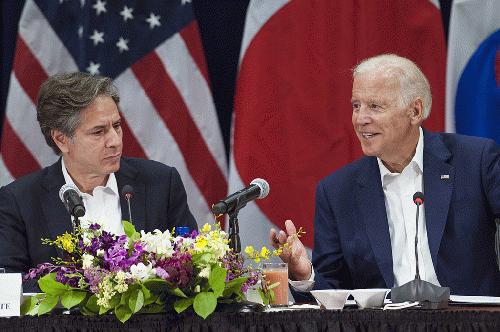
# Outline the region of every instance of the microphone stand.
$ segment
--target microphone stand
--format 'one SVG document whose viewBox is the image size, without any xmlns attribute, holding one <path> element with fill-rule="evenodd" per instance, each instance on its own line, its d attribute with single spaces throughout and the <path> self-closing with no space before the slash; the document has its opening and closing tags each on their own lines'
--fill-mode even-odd
<svg viewBox="0 0 500 332">
<path fill-rule="evenodd" d="M 440 309 L 447 308 L 450 295 L 450 291 L 449 287 L 440 287 L 426 281 L 420 279 L 419 271 L 418 252 L 418 231 L 419 209 L 421 202 L 415 204 L 417 205 L 416 220 L 415 251 L 416 265 L 416 274 L 414 279 L 401 286 L 391 288 L 391 301 L 394 303 L 399 303 L 408 301 L 413 302 L 419 302 L 420 304 L 412 308 L 427 309 Z"/>
<path fill-rule="evenodd" d="M 129 194 L 125 195 L 125 197 L 127 202 L 129 215 L 129 221 L 132 225 L 133 224 L 132 220 L 131 205 L 130 198 L 131 200 L 131 196 L 132 195 Z"/>
<path fill-rule="evenodd" d="M 76 232 L 77 227 L 81 226 L 80 225 L 80 221 L 78 216 L 74 215 L 72 221 L 73 232 Z"/>
<path fill-rule="evenodd" d="M 232 250 L 236 253 L 241 253 L 241 242 L 239 234 L 238 214 L 241 209 L 246 206 L 246 203 L 240 203 L 242 197 L 239 197 L 235 205 L 235 208 L 227 212 L 229 219 L 229 228 L 228 233 L 229 245 Z"/>
</svg>

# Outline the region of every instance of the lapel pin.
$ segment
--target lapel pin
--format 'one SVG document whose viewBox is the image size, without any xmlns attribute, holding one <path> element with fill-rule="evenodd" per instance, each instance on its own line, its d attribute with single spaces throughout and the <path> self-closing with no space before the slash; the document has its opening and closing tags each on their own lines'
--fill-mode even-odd
<svg viewBox="0 0 500 332">
<path fill-rule="evenodd" d="M 441 179 L 449 179 L 449 175 L 447 174 L 443 174 L 442 176 L 441 174 Z"/>
</svg>

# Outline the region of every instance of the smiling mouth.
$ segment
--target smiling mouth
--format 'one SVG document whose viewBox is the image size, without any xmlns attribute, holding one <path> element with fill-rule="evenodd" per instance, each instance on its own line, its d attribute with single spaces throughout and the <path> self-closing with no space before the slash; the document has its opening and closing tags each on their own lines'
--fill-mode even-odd
<svg viewBox="0 0 500 332">
<path fill-rule="evenodd" d="M 364 138 L 368 139 L 377 135 L 378 134 L 366 133 L 361 133 Z"/>
<path fill-rule="evenodd" d="M 120 157 L 120 155 L 113 155 L 115 156 L 109 156 L 105 158 L 107 159 L 114 159 Z"/>
</svg>

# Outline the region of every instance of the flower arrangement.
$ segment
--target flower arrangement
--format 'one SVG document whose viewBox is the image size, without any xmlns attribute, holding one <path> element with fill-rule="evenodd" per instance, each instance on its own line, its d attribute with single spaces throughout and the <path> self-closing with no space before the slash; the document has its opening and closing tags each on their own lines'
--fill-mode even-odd
<svg viewBox="0 0 500 332">
<path fill-rule="evenodd" d="M 156 229 L 153 233 L 137 232 L 132 224 L 124 221 L 125 235 L 119 236 L 104 231 L 97 222 L 84 229 L 78 227 L 74 233 L 62 235 L 54 241 L 44 240 L 44 243 L 62 248 L 65 254 L 63 258 L 55 259 L 55 263 L 45 263 L 32 270 L 26 275 L 25 279 L 37 278 L 39 286 L 43 293 L 25 300 L 21 307 L 21 314 L 40 315 L 51 311 L 59 302 L 68 310 L 77 307 L 82 314 L 90 315 L 114 313 L 120 321 L 124 322 L 137 313 L 147 313 L 164 312 L 174 310 L 180 313 L 191 306 L 197 314 L 204 318 L 214 311 L 218 303 L 229 303 L 243 300 L 245 292 L 250 288 L 254 289 L 261 280 L 259 291 L 264 303 L 268 304 L 274 300 L 272 289 L 275 285 L 268 285 L 263 278 L 262 270 L 244 266 L 245 257 L 240 253 L 233 252 L 228 245 L 227 235 L 216 223 L 214 231 L 208 223 L 201 231 L 175 237 L 170 231 L 162 232 Z M 271 253 L 264 247 L 260 253 L 247 246 L 246 251 L 248 257 L 256 260 L 267 259 L 269 255 L 280 255 L 282 248 Z"/>
</svg>

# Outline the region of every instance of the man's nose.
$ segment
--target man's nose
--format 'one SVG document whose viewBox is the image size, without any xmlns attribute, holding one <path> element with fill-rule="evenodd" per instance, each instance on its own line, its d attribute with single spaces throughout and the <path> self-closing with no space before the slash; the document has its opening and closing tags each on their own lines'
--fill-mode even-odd
<svg viewBox="0 0 500 332">
<path fill-rule="evenodd" d="M 108 133 L 107 144 L 108 147 L 113 147 L 118 146 L 122 144 L 122 138 L 121 129 L 112 128 Z"/>
<path fill-rule="evenodd" d="M 368 107 L 365 105 L 361 105 L 357 112 L 356 113 L 355 120 L 355 124 L 361 125 L 366 124 L 368 124 L 372 122 L 372 119 L 371 114 Z"/>
</svg>

